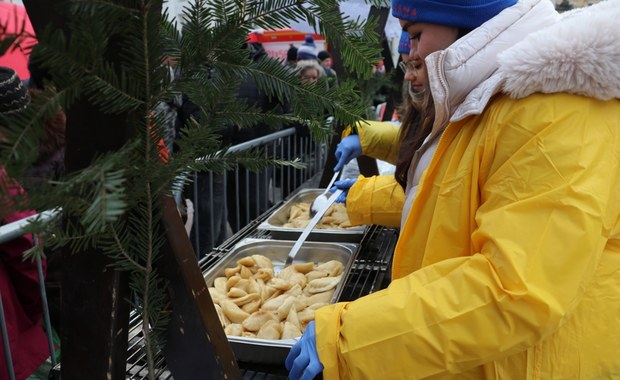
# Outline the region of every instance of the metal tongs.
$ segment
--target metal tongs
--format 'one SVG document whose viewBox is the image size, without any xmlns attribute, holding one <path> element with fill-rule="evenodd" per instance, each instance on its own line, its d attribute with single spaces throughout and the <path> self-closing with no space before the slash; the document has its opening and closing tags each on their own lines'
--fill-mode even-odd
<svg viewBox="0 0 620 380">
<path fill-rule="evenodd" d="M 324 202 L 322 204 L 301 234 L 289 253 L 285 263 L 281 268 L 274 268 L 274 273 L 278 275 L 282 269 L 292 264 L 295 257 L 301 248 L 303 244 L 311 232 L 318 223 L 329 208 L 333 204 L 343 191 L 344 190 L 340 189 L 336 191 Z"/>
<path fill-rule="evenodd" d="M 311 204 L 309 209 L 309 213 L 310 217 L 314 217 L 314 216 L 323 206 L 328 199 L 327 194 L 340 174 L 340 171 L 336 171 L 330 181 L 325 190 L 325 191 L 315 198 Z"/>
</svg>

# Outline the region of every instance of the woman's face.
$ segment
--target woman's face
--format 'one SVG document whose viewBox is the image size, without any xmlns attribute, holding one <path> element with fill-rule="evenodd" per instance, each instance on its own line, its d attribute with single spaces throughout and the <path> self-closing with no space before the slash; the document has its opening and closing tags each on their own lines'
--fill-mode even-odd
<svg viewBox="0 0 620 380">
<path fill-rule="evenodd" d="M 415 53 L 408 56 L 404 61 L 407 65 L 407 70 L 404 77 L 404 80 L 408 81 L 410 86 L 408 91 L 411 93 L 419 93 L 425 90 L 428 86 L 428 77 L 425 65 L 423 60 Z"/>
<path fill-rule="evenodd" d="M 319 74 L 318 69 L 311 67 L 310 68 L 306 68 L 300 73 L 300 77 L 301 81 L 307 84 L 311 84 L 316 82 L 319 78 Z"/>
<path fill-rule="evenodd" d="M 430 53 L 445 49 L 458 39 L 458 28 L 436 24 L 424 23 L 414 23 L 400 19 L 400 24 L 404 31 L 408 32 L 411 37 L 411 51 L 410 56 L 412 57 L 417 54 L 423 61 Z"/>
</svg>

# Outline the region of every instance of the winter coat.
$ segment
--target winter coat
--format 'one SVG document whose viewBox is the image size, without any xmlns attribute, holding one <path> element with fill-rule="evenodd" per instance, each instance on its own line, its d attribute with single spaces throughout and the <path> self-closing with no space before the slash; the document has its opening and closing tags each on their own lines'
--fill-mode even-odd
<svg viewBox="0 0 620 380">
<path fill-rule="evenodd" d="M 445 49 L 425 58 L 440 125 L 446 125 L 401 230 L 393 261 L 393 283 L 386 289 L 351 302 L 322 307 L 316 313 L 317 348 L 326 379 L 610 379 L 620 377 L 620 67 L 619 29 L 620 0 L 603 2 L 560 17 L 548 0 L 522 0 Z"/>
<path fill-rule="evenodd" d="M 260 88 L 256 81 L 252 76 L 248 75 L 241 82 L 237 96 L 238 100 L 247 106 L 254 107 L 258 113 L 265 113 L 269 112 L 282 113 L 282 109 L 283 105 L 279 103 L 277 99 L 271 97 Z M 280 126 L 269 125 L 267 122 L 260 122 L 252 126 L 241 128 L 236 125 L 229 125 L 224 135 L 224 141 L 233 145 L 238 144 L 267 135 L 280 129 Z M 251 59 L 255 62 L 272 59 L 267 54 L 261 43 L 252 43 L 247 45 Z"/>
<path fill-rule="evenodd" d="M 394 174 L 368 177 L 360 176 L 348 192 L 346 204 L 348 217 L 352 225 L 375 224 L 385 226 L 396 227 L 400 226 L 404 197 L 404 191 L 393 175 Z M 383 160 L 395 165 L 398 156 L 399 140 L 399 127 L 389 122 L 366 121 L 357 123 L 356 129 L 359 136 L 363 154 L 367 156 Z M 346 130 L 343 137 L 349 134 L 351 130 Z"/>
<path fill-rule="evenodd" d="M 46 360 L 50 353 L 42 325 L 42 306 L 36 264 L 30 260 L 23 260 L 23 252 L 32 247 L 33 243 L 29 236 L 23 236 L 0 245 L 0 292 L 6 322 L 10 348 L 15 375 L 17 380 L 25 379 Z M 2 198 L 0 204 L 4 204 L 20 190 L 8 181 L 4 169 L 0 169 L 0 193 Z M 34 212 L 10 212 L 2 213 L 2 224 L 10 223 L 31 216 Z M 5 358 L 4 347 L 0 343 L 0 379 L 8 378 L 7 365 Z M 45 261 L 42 268 L 45 272 Z"/>
</svg>

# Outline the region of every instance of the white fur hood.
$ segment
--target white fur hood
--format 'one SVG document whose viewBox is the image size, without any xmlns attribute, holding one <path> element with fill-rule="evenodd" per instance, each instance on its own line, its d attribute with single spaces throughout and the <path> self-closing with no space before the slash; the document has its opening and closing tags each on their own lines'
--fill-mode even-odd
<svg viewBox="0 0 620 380">
<path fill-rule="evenodd" d="M 576 10 L 560 15 L 554 9 L 550 0 L 521 0 L 516 4 L 462 38 L 445 50 L 433 53 L 426 58 L 430 84 L 436 107 L 436 123 L 446 124 L 447 120 L 455 121 L 470 115 L 481 114 L 492 95 L 502 91 L 515 98 L 522 98 L 537 92 L 550 93 L 564 92 L 588 96 L 606 100 L 620 97 L 620 28 L 616 25 L 620 17 L 620 0 L 608 0 L 589 7 Z"/>
<path fill-rule="evenodd" d="M 536 92 L 549 93 L 563 92 L 592 97 L 604 100 L 620 98 L 620 7 L 620 0 L 609 0 L 592 6 L 565 13 L 559 22 L 538 32 L 528 35 L 523 41 L 499 55 L 500 73 L 504 77 L 503 91 L 516 98 L 524 97 Z"/>
</svg>

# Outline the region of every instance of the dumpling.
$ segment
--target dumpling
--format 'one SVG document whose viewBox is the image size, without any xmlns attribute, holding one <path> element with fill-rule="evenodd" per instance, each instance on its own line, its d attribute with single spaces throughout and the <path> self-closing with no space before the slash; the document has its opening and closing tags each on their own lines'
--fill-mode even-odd
<svg viewBox="0 0 620 380">
<path fill-rule="evenodd" d="M 240 308 L 236 304 L 229 300 L 223 300 L 221 303 L 221 307 L 224 313 L 229 320 L 235 323 L 240 323 L 250 316 L 250 314 L 244 311 Z"/>
<path fill-rule="evenodd" d="M 339 275 L 343 273 L 344 269 L 344 265 L 339 261 L 335 260 L 332 260 L 327 262 L 317 265 L 316 270 L 320 270 L 329 273 L 329 276 L 334 277 Z"/>
<path fill-rule="evenodd" d="M 316 293 L 320 293 L 325 292 L 336 287 L 341 279 L 341 275 L 336 277 L 325 277 L 316 279 L 309 282 L 307 286 L 308 292 L 313 294 Z"/>
<path fill-rule="evenodd" d="M 283 328 L 280 323 L 274 320 L 269 320 L 261 326 L 256 335 L 256 338 L 277 340 L 281 339 Z"/>
<path fill-rule="evenodd" d="M 241 336 L 243 333 L 243 327 L 241 324 L 233 323 L 231 324 L 230 324 L 224 328 L 226 335 L 231 336 Z"/>
</svg>

